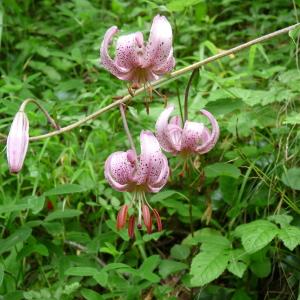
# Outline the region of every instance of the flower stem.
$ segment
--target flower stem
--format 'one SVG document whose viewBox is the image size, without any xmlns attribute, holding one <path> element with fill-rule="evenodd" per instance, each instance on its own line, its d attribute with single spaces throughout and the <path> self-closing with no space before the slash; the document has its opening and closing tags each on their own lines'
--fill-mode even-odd
<svg viewBox="0 0 300 300">
<path fill-rule="evenodd" d="M 135 159 L 137 159 L 137 154 L 135 146 L 129 129 L 126 117 L 126 114 L 124 109 L 124 105 L 122 102 L 119 106 L 122 119 L 123 123 L 123 126 L 127 136 L 128 140 L 130 144 L 131 149 L 133 150 L 135 155 Z"/>
<path fill-rule="evenodd" d="M 190 77 L 185 91 L 184 104 L 184 122 L 188 120 L 188 101 L 190 88 L 193 80 L 197 73 L 199 69 L 197 68 L 198 69 L 194 69 Z"/>
<path fill-rule="evenodd" d="M 34 103 L 44 114 L 49 122 L 54 128 L 54 129 L 59 130 L 60 128 L 60 127 L 54 120 L 47 111 L 47 110 L 43 108 L 41 104 L 39 104 L 36 100 L 29 98 L 22 103 L 19 109 L 20 112 L 24 112 L 27 104 L 32 103 Z"/>
<path fill-rule="evenodd" d="M 219 59 L 226 56 L 239 52 L 254 45 L 271 39 L 283 34 L 285 34 L 296 28 L 300 26 L 300 22 L 295 24 L 262 36 L 240 45 L 232 48 L 228 50 L 222 51 L 217 54 L 183 68 L 182 68 L 171 73 L 167 76 L 151 83 L 152 87 L 160 85 L 167 82 L 171 79 L 177 78 L 187 73 Z M 81 119 L 74 123 L 49 133 L 37 136 L 30 137 L 30 141 L 35 141 L 39 140 L 60 134 L 71 130 L 78 127 L 87 122 L 96 118 L 107 111 L 113 109 L 121 104 L 126 102 L 133 98 L 132 95 L 128 94 L 119 100 L 112 103 L 105 107 L 100 109 L 93 113 Z M 145 91 L 145 87 L 143 87 L 137 90 L 136 90 L 134 95 L 137 96 Z"/>
</svg>

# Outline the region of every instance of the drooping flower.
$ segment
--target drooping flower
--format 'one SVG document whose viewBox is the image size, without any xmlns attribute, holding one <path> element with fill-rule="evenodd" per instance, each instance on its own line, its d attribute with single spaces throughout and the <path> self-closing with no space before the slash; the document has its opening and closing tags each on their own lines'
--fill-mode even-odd
<svg viewBox="0 0 300 300">
<path fill-rule="evenodd" d="M 156 123 L 156 136 L 162 149 L 175 155 L 179 154 L 183 154 L 183 155 L 195 153 L 202 154 L 206 153 L 214 147 L 219 137 L 219 127 L 217 121 L 211 113 L 205 110 L 200 111 L 203 115 L 207 117 L 211 124 L 212 130 L 208 129 L 203 123 L 193 122 L 187 120 L 182 128 L 180 116 L 174 116 L 169 120 L 170 115 L 174 109 L 174 105 L 170 105 L 160 115 Z"/>
<path fill-rule="evenodd" d="M 10 129 L 9 134 L 7 138 L 7 157 L 9 168 L 11 173 L 18 173 L 22 168 L 25 157 L 27 152 L 29 140 L 29 122 L 25 112 L 19 110 L 15 116 Z"/>
<path fill-rule="evenodd" d="M 131 149 L 125 152 L 116 152 L 111 154 L 107 159 L 105 163 L 105 177 L 111 186 L 115 189 L 122 192 L 125 191 L 133 192 L 132 207 L 136 209 L 138 218 L 137 223 L 138 228 L 142 228 L 142 218 L 149 234 L 152 230 L 152 217 L 150 212 L 150 208 L 157 223 L 158 230 L 162 230 L 162 226 L 159 214 L 156 210 L 151 208 L 147 202 L 145 193 L 150 192 L 155 193 L 160 191 L 167 182 L 169 175 L 169 171 L 168 160 L 161 150 L 158 142 L 154 135 L 149 131 L 142 131 L 140 135 L 141 152 L 139 156 Z M 126 224 L 129 206 L 123 205 L 118 214 L 117 219 L 117 229 L 123 228 Z M 135 215 L 135 211 L 129 218 L 128 232 L 130 237 L 134 237 Z"/>
<path fill-rule="evenodd" d="M 116 52 L 115 58 L 113 59 L 109 56 L 108 49 L 109 44 L 111 43 L 114 35 L 118 32 L 118 28 L 115 26 L 110 27 L 105 34 L 100 50 L 101 61 L 105 69 L 121 80 L 131 81 L 135 83 L 143 83 L 157 79 L 162 75 L 171 71 L 175 65 L 175 60 L 173 56 L 172 39 L 172 28 L 166 17 L 158 15 L 154 17 L 150 33 L 149 39 L 147 44 L 144 44 L 143 34 L 140 32 L 133 33 L 128 35 L 120 36 L 117 41 Z"/>
</svg>

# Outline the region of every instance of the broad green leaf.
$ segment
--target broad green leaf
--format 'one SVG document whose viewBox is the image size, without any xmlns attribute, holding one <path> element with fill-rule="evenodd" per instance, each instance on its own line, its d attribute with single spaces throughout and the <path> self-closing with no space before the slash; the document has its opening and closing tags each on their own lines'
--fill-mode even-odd
<svg viewBox="0 0 300 300">
<path fill-rule="evenodd" d="M 293 217 L 289 215 L 286 215 L 283 214 L 279 215 L 273 215 L 268 217 L 268 220 L 275 222 L 275 223 L 280 225 L 281 228 L 285 227 L 289 225 L 293 219 Z"/>
<path fill-rule="evenodd" d="M 95 268 L 89 267 L 71 267 L 65 271 L 65 275 L 74 276 L 94 276 L 98 274 L 99 270 Z"/>
<path fill-rule="evenodd" d="M 82 290 L 81 288 L 81 292 L 80 290 L 82 296 L 87 300 L 102 300 L 104 299 L 101 295 L 94 291 L 90 289 L 83 288 Z"/>
<path fill-rule="evenodd" d="M 234 294 L 232 298 L 230 299 L 233 300 L 252 300 L 252 298 L 245 292 L 247 291 L 241 290 L 237 290 Z"/>
<path fill-rule="evenodd" d="M 23 258 L 28 256 L 32 254 L 33 253 L 37 253 L 43 256 L 48 256 L 49 254 L 48 249 L 45 245 L 41 244 L 31 244 L 27 243 L 29 244 L 22 248 L 22 250 L 18 253 L 17 258 L 19 259 L 23 259 Z"/>
<path fill-rule="evenodd" d="M 7 251 L 8 251 L 18 243 L 26 241 L 29 237 L 31 233 L 31 228 L 24 227 L 19 229 L 5 239 L 1 239 L 0 242 L 0 255 Z"/>
<path fill-rule="evenodd" d="M 295 167 L 290 169 L 289 169 L 284 173 L 283 174 L 281 179 L 285 185 L 295 190 L 300 190 L 300 168 Z"/>
<path fill-rule="evenodd" d="M 141 266 L 138 271 L 139 276 L 153 283 L 158 282 L 160 279 L 160 277 L 153 273 L 154 269 L 157 267 L 161 260 L 159 256 L 157 255 L 152 255 L 145 260 Z"/>
<path fill-rule="evenodd" d="M 31 208 L 29 207 L 31 206 L 27 203 L 23 203 L 25 204 L 11 204 L 0 206 L 0 214 L 5 213 L 9 213 L 13 212 L 20 211 L 27 209 Z"/>
<path fill-rule="evenodd" d="M 77 217 L 77 216 L 81 215 L 82 212 L 74 209 L 66 209 L 62 211 L 61 210 L 57 211 L 55 211 L 49 214 L 45 219 L 46 223 L 47 222 L 58 219 L 69 218 Z"/>
<path fill-rule="evenodd" d="M 284 244 L 289 250 L 293 251 L 297 245 L 298 246 L 300 243 L 300 228 L 295 226 L 290 225 L 280 229 L 278 236 L 278 238 L 282 240 Z"/>
<path fill-rule="evenodd" d="M 270 243 L 274 237 L 278 234 L 279 230 L 276 225 L 266 220 L 257 220 L 250 223 L 238 226 L 235 230 L 236 235 L 241 238 L 242 244 L 245 249 L 248 253 L 253 253 L 261 249 Z"/>
<path fill-rule="evenodd" d="M 300 113 L 294 111 L 292 112 L 286 116 L 285 121 L 284 119 L 283 124 L 289 124 L 293 125 L 300 124 Z"/>
<path fill-rule="evenodd" d="M 80 193 L 85 191 L 85 187 L 84 189 L 82 186 L 75 184 L 67 184 L 63 185 L 60 185 L 44 193 L 45 196 L 61 195 L 65 194 Z"/>
<path fill-rule="evenodd" d="M 213 178 L 221 176 L 226 176 L 231 177 L 236 179 L 237 178 L 241 175 L 240 170 L 235 166 L 231 164 L 227 163 L 216 163 L 209 165 L 204 168 L 205 176 L 211 178 Z"/>
<path fill-rule="evenodd" d="M 242 278 L 245 271 L 246 271 L 247 267 L 247 266 L 244 262 L 236 261 L 231 261 L 230 263 L 229 261 L 228 268 L 227 266 L 228 271 L 240 278 Z"/>
<path fill-rule="evenodd" d="M 164 260 L 160 263 L 159 268 L 159 273 L 163 279 L 164 278 L 168 277 L 171 274 L 186 269 L 188 269 L 188 265 L 184 263 L 175 261 L 173 260 Z"/>
<path fill-rule="evenodd" d="M 99 284 L 104 287 L 106 287 L 108 279 L 108 273 L 104 270 L 102 270 L 95 275 L 93 277 L 97 282 Z"/>
<path fill-rule="evenodd" d="M 187 259 L 190 253 L 190 247 L 186 246 L 188 245 L 181 244 L 183 245 L 177 244 L 171 248 L 171 257 L 179 260 L 183 260 Z"/>
<path fill-rule="evenodd" d="M 192 261 L 190 273 L 192 275 L 191 282 L 191 286 L 202 286 L 214 280 L 220 276 L 225 270 L 227 266 L 229 257 L 228 252 L 223 249 L 219 249 L 215 248 L 215 251 L 201 252 L 197 255 L 196 255 Z"/>
</svg>

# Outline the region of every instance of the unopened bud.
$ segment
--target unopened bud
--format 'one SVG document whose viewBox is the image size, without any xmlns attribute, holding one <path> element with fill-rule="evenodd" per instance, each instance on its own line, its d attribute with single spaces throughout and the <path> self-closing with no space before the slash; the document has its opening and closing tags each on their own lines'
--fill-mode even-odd
<svg viewBox="0 0 300 300">
<path fill-rule="evenodd" d="M 119 211 L 117 217 L 117 228 L 118 230 L 123 228 L 125 226 L 127 218 L 128 207 L 127 205 L 123 205 Z"/>
<path fill-rule="evenodd" d="M 7 157 L 9 168 L 11 173 L 18 173 L 22 168 L 25 157 L 27 152 L 29 140 L 29 122 L 27 117 L 25 113 L 20 111 L 15 116 L 12 124 L 10 130 L 7 140 Z"/>
</svg>

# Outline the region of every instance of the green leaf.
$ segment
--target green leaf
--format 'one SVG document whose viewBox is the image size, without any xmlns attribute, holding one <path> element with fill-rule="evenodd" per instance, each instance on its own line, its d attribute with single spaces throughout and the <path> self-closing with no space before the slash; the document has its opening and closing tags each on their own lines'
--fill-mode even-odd
<svg viewBox="0 0 300 300">
<path fill-rule="evenodd" d="M 138 271 L 138 275 L 143 278 L 153 283 L 159 282 L 160 278 L 160 277 L 153 273 L 154 270 L 158 265 L 161 260 L 159 256 L 157 255 L 152 255 L 145 260 L 141 266 Z"/>
<path fill-rule="evenodd" d="M 1 263 L 0 265 L 0 287 L 1 287 L 3 282 L 4 276 L 4 270 L 5 272 L 4 267 Z"/>
<path fill-rule="evenodd" d="M 0 255 L 7 251 L 8 251 L 12 248 L 17 244 L 21 242 L 23 242 L 27 240 L 31 234 L 31 228 L 25 227 L 23 227 L 14 232 L 14 233 L 5 239 L 1 239 L 0 242 Z"/>
<path fill-rule="evenodd" d="M 289 215 L 286 215 L 283 214 L 279 215 L 273 215 L 268 217 L 268 220 L 275 222 L 275 223 L 280 225 L 281 228 L 285 227 L 289 225 L 293 219 L 293 217 Z"/>
<path fill-rule="evenodd" d="M 97 282 L 100 285 L 104 287 L 106 287 L 108 279 L 108 273 L 104 270 L 102 270 L 95 275 L 93 277 Z"/>
<path fill-rule="evenodd" d="M 300 27 L 298 26 L 292 30 L 289 31 L 289 35 L 290 37 L 293 41 L 296 46 L 297 46 L 297 40 L 300 33 Z"/>
<path fill-rule="evenodd" d="M 176 244 L 171 249 L 171 257 L 172 257 L 179 260 L 184 260 L 189 257 L 190 252 L 190 248 L 186 245 L 182 245 Z"/>
<path fill-rule="evenodd" d="M 190 274 L 192 275 L 191 282 L 191 286 L 202 286 L 214 280 L 220 276 L 225 270 L 227 266 L 229 257 L 227 251 L 223 249 L 217 249 L 216 247 L 214 251 L 207 251 L 201 252 L 197 255 L 196 255 L 192 261 Z"/>
<path fill-rule="evenodd" d="M 37 214 L 43 209 L 45 201 L 45 197 L 43 196 L 38 197 L 34 196 L 33 196 L 28 199 L 28 203 L 31 209 L 33 214 Z"/>
<path fill-rule="evenodd" d="M 289 169 L 284 173 L 283 174 L 281 179 L 285 185 L 295 190 L 300 190 L 300 168 L 298 168 L 294 167 L 294 168 Z"/>
<path fill-rule="evenodd" d="M 179 262 L 172 260 L 164 260 L 160 263 L 159 268 L 159 273 L 163 279 L 164 278 L 168 277 L 171 274 L 186 269 L 188 269 L 188 265 L 184 263 Z"/>
<path fill-rule="evenodd" d="M 195 5 L 199 3 L 204 2 L 203 0 L 184 0 L 186 1 L 178 0 L 171 0 L 167 5 L 168 10 L 172 12 L 178 12 L 183 10 L 188 7 Z"/>
<path fill-rule="evenodd" d="M 60 185 L 44 193 L 45 196 L 61 195 L 65 194 L 80 193 L 85 191 L 86 189 L 79 185 L 75 184 L 66 184 L 64 185 Z"/>
<path fill-rule="evenodd" d="M 246 271 L 247 267 L 247 266 L 244 262 L 236 261 L 231 261 L 227 267 L 228 271 L 240 278 L 242 278 L 245 271 Z"/>
<path fill-rule="evenodd" d="M 82 290 L 81 288 L 81 292 L 80 290 L 82 296 L 87 300 L 102 300 L 104 299 L 101 295 L 90 289 L 83 288 Z"/>
<path fill-rule="evenodd" d="M 266 220 L 257 220 L 250 223 L 238 226 L 235 230 L 236 235 L 241 238 L 242 244 L 245 249 L 248 253 L 253 253 L 261 249 L 270 243 L 274 237 L 278 234 L 278 227 L 274 224 Z"/>
<path fill-rule="evenodd" d="M 71 267 L 65 271 L 65 275 L 74 276 L 94 276 L 98 274 L 99 272 L 96 268 L 88 267 Z"/>
<path fill-rule="evenodd" d="M 211 178 L 213 178 L 221 176 L 226 176 L 231 177 L 236 179 L 237 178 L 241 175 L 240 170 L 235 166 L 231 164 L 227 163 L 216 163 L 207 166 L 204 168 L 205 176 Z"/>
<path fill-rule="evenodd" d="M 46 223 L 47 222 L 58 219 L 69 218 L 77 217 L 77 216 L 81 215 L 82 212 L 74 209 L 66 209 L 62 211 L 61 210 L 57 211 L 55 211 L 49 214 L 45 219 Z"/>
<path fill-rule="evenodd" d="M 300 228 L 295 226 L 290 225 L 280 229 L 278 236 L 278 238 L 282 240 L 284 244 L 289 250 L 293 251 L 297 245 L 298 246 L 300 243 Z"/>
</svg>

